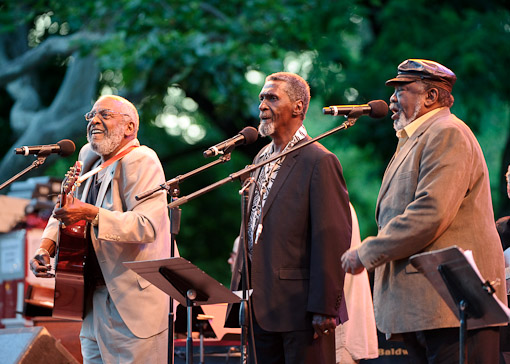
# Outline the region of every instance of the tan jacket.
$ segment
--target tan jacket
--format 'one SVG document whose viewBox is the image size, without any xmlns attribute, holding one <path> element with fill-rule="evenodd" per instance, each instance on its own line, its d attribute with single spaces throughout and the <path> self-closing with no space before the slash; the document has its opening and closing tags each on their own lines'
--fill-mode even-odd
<svg viewBox="0 0 510 364">
<path fill-rule="evenodd" d="M 499 279 L 504 283 L 504 259 L 501 245 L 495 226 L 492 206 L 488 171 L 481 149 L 472 132 L 463 122 L 450 113 L 449 109 L 443 109 L 418 128 L 390 163 L 384 175 L 376 207 L 376 218 L 379 229 L 377 237 L 370 237 L 364 240 L 359 249 L 359 257 L 367 269 L 375 270 L 374 293 L 375 316 L 379 330 L 387 334 L 459 326 L 459 321 L 422 274 L 412 267 L 408 260 L 411 255 L 456 245 L 466 250 L 472 250 L 475 260 L 483 277 L 491 281 Z M 496 286 L 497 297 L 506 305 L 505 285 Z"/>
</svg>

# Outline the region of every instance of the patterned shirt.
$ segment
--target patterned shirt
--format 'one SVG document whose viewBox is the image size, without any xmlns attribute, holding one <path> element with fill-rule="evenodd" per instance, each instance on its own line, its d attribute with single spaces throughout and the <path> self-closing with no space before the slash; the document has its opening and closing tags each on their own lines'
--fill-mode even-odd
<svg viewBox="0 0 510 364">
<path fill-rule="evenodd" d="M 262 230 L 262 225 L 263 217 L 261 213 L 270 191 L 284 160 L 286 156 L 284 156 L 262 166 L 259 176 L 256 182 L 248 226 L 247 234 L 248 244 L 248 253 L 250 260 L 252 257 L 253 247 L 257 242 Z M 303 124 L 301 125 L 285 148 L 282 153 L 293 147 L 298 142 L 307 136 L 307 132 Z M 259 161 L 261 162 L 270 158 L 275 154 L 275 149 L 274 142 L 271 142 L 259 156 Z"/>
</svg>

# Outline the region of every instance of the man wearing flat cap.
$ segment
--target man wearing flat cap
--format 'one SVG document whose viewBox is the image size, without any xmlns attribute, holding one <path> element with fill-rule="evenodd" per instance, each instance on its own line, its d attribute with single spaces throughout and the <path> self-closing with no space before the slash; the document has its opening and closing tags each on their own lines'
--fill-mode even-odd
<svg viewBox="0 0 510 364">
<path fill-rule="evenodd" d="M 358 249 L 346 252 L 342 258 L 342 266 L 348 273 L 357 274 L 364 268 L 375 271 L 374 286 L 374 303 L 377 326 L 388 338 L 404 340 L 411 363 L 459 363 L 459 321 L 428 280 L 411 265 L 408 258 L 415 254 L 456 246 L 473 252 L 474 259 L 485 280 L 504 282 L 504 258 L 494 220 L 487 166 L 480 147 L 469 127 L 449 111 L 454 101 L 451 91 L 457 77 L 451 70 L 436 62 L 419 59 L 409 59 L 399 65 L 397 76 L 387 81 L 386 85 L 396 88 L 390 99 L 390 109 L 399 141 L 396 152 L 389 164 L 384 175 L 376 206 L 377 236 L 365 239 Z M 468 328 L 466 343 L 468 349 L 467 358 L 469 363 L 498 363 L 499 337 L 498 327 Z M 500 283 L 495 294 L 506 306 L 507 299 L 504 285 Z"/>
</svg>

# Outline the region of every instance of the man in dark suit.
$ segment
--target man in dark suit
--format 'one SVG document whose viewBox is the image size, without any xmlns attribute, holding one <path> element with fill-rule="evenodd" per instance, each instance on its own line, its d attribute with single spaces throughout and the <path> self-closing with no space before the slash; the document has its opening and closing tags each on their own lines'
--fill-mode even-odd
<svg viewBox="0 0 510 364">
<path fill-rule="evenodd" d="M 247 235 L 249 275 L 253 292 L 251 298 L 252 322 L 255 338 L 255 349 L 250 345 L 249 359 L 253 364 L 256 352 L 257 363 L 335 363 L 335 343 L 334 332 L 339 318 L 343 323 L 347 318 L 343 293 L 344 273 L 339 264 L 342 253 L 349 248 L 351 237 L 351 220 L 348 195 L 338 158 L 318 143 L 314 143 L 267 164 L 255 171 L 249 197 Z M 290 73 L 280 72 L 268 76 L 259 97 L 260 122 L 259 134 L 272 137 L 272 142 L 260 151 L 253 163 L 258 163 L 310 139 L 303 124 L 310 98 L 309 86 L 300 76 Z M 234 268 L 231 287 L 235 290 L 240 288 L 242 269 L 242 254 L 238 254 Z M 237 317 L 233 309 L 230 313 Z"/>
<path fill-rule="evenodd" d="M 399 141 L 397 150 L 384 175 L 376 206 L 376 217 L 379 230 L 377 236 L 366 238 L 358 248 L 347 252 L 341 259 L 347 273 L 359 273 L 365 268 L 375 270 L 374 287 L 374 303 L 377 328 L 389 337 L 403 337 L 411 363 L 459 363 L 459 321 L 428 280 L 411 265 L 408 258 L 414 254 L 447 248 L 456 245 L 465 250 L 471 250 L 482 276 L 489 281 L 504 281 L 504 262 L 502 249 L 494 222 L 488 171 L 482 151 L 475 137 L 467 125 L 449 111 L 454 101 L 451 92 L 457 76 L 449 69 L 433 60 L 409 59 L 398 65 L 398 75 L 385 83 L 395 89 L 390 99 L 390 109 Z M 498 363 L 498 327 L 468 328 L 466 342 L 468 363 Z M 498 285 L 495 294 L 506 306 L 505 285 Z"/>
</svg>

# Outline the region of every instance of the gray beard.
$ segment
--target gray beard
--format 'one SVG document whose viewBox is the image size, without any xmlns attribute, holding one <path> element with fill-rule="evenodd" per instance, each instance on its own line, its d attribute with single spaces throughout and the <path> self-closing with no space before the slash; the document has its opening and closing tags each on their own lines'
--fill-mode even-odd
<svg viewBox="0 0 510 364">
<path fill-rule="evenodd" d="M 268 123 L 260 123 L 258 129 L 259 134 L 263 137 L 269 136 L 273 134 L 275 130 L 274 125 L 274 124 L 272 121 Z"/>
<path fill-rule="evenodd" d="M 119 146 L 122 141 L 124 134 L 123 127 L 120 125 L 106 135 L 103 141 L 99 143 L 92 141 L 88 133 L 87 134 L 87 141 L 91 144 L 92 150 L 96 153 L 101 156 L 107 156 L 111 154 Z"/>
<path fill-rule="evenodd" d="M 413 114 L 408 118 L 401 112 L 400 111 L 399 117 L 398 119 L 394 121 L 394 125 L 393 126 L 396 131 L 402 130 L 403 129 L 408 125 L 415 120 L 417 115 L 421 110 L 421 105 L 419 101 L 417 101 L 415 107 Z"/>
</svg>

